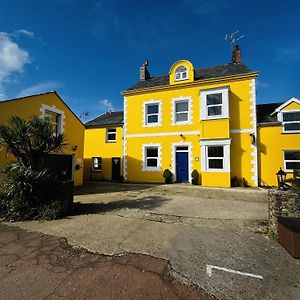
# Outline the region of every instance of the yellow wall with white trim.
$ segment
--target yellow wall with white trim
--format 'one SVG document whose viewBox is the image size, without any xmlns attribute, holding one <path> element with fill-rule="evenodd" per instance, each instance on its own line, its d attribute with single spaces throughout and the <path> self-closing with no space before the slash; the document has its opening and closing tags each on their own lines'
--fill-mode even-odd
<svg viewBox="0 0 300 300">
<path fill-rule="evenodd" d="M 253 104 L 252 100 L 253 95 L 252 80 L 257 76 L 252 74 L 247 77 L 222 78 L 209 81 L 204 81 L 176 84 L 165 87 L 159 87 L 146 90 L 124 92 L 125 100 L 125 108 L 127 167 L 127 180 L 134 182 L 163 182 L 162 171 L 167 168 L 175 172 L 175 166 L 171 159 L 171 143 L 190 142 L 192 146 L 191 168 L 199 171 L 203 185 L 229 187 L 231 178 L 235 176 L 239 178 L 244 177 L 251 186 L 255 186 L 254 173 L 252 140 L 249 132 L 255 132 Z M 209 139 L 231 139 L 232 139 L 230 158 L 231 158 L 231 173 L 206 172 L 201 175 L 201 163 L 200 140 Z M 229 118 L 214 120 L 200 121 L 200 92 L 204 90 L 229 87 Z M 157 143 L 161 144 L 162 150 L 161 171 L 142 171 L 142 144 Z M 191 124 L 177 125 L 172 124 L 172 100 L 181 97 L 192 98 Z M 149 127 L 143 126 L 144 108 L 144 103 L 153 101 L 161 100 L 162 119 L 161 126 Z M 247 133 L 239 132 L 231 135 L 230 130 L 246 130 Z M 186 135 L 185 132 L 196 132 L 191 135 Z M 178 66 L 183 64 L 179 61 Z M 173 70 L 177 67 L 175 63 Z M 180 137 L 183 133 L 184 139 Z"/>
<path fill-rule="evenodd" d="M 122 174 L 122 139 L 123 135 L 122 131 L 122 127 L 118 126 L 119 127 L 107 127 L 110 128 L 116 128 L 116 142 L 106 142 L 106 128 L 89 128 L 85 130 L 84 158 L 84 180 L 112 180 L 112 157 L 121 157 L 121 176 Z M 102 171 L 92 171 L 92 157 L 102 157 Z"/>
<path fill-rule="evenodd" d="M 28 118 L 34 115 L 39 116 L 41 115 L 41 105 L 43 104 L 54 107 L 64 112 L 65 119 L 64 120 L 64 135 L 67 141 L 67 146 L 64 150 L 64 154 L 75 154 L 74 164 L 79 164 L 80 169 L 76 170 L 74 165 L 74 184 L 80 186 L 83 182 L 83 161 L 84 133 L 85 127 L 74 115 L 55 93 L 46 93 L 48 94 L 35 95 L 23 98 L 0 102 L 0 123 L 7 125 L 10 117 L 15 115 L 24 118 Z M 0 167 L 3 167 L 9 160 L 6 153 L 0 152 Z M 74 151 L 72 149 L 76 145 L 78 150 Z"/>
</svg>

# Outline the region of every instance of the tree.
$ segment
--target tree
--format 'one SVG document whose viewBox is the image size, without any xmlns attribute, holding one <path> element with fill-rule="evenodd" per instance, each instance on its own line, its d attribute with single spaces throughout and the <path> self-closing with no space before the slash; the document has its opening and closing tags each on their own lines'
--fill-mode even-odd
<svg viewBox="0 0 300 300">
<path fill-rule="evenodd" d="M 31 117 L 27 120 L 14 115 L 9 121 L 9 125 L 0 125 L 0 150 L 13 155 L 17 161 L 9 164 L 2 170 L 4 176 L 0 185 L 0 209 L 4 214 L 4 218 L 9 220 L 40 219 L 38 218 L 51 219 L 63 216 L 68 208 L 69 198 L 67 202 L 64 195 L 66 190 L 64 184 L 56 179 L 55 175 L 48 170 L 45 165 L 45 158 L 48 154 L 61 153 L 67 144 L 63 134 L 57 134 L 52 125 L 48 119 L 41 119 L 35 116 Z"/>
<path fill-rule="evenodd" d="M 25 167 L 29 167 L 37 171 L 43 167 L 43 159 L 45 155 L 52 153 L 61 153 L 66 145 L 66 141 L 63 134 L 57 134 L 54 130 L 48 119 L 41 119 L 36 116 L 31 117 L 27 120 L 17 116 L 13 116 L 9 121 L 9 125 L 0 125 L 0 150 L 13 154 L 20 164 Z"/>
</svg>

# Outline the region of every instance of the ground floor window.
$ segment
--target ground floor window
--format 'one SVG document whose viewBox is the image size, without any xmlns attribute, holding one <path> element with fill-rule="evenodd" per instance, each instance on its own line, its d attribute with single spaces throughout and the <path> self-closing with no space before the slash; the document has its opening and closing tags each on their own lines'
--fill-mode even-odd
<svg viewBox="0 0 300 300">
<path fill-rule="evenodd" d="M 160 170 L 160 145 L 143 145 L 143 169 L 147 171 L 147 170 L 152 171 Z"/>
<path fill-rule="evenodd" d="M 300 169 L 300 150 L 287 150 L 289 151 L 284 151 L 284 168 L 286 172 L 293 172 L 294 169 Z"/>
<path fill-rule="evenodd" d="M 204 140 L 200 142 L 201 148 L 201 165 L 202 171 L 213 172 L 230 172 L 230 140 Z"/>
<path fill-rule="evenodd" d="M 102 158 L 100 157 L 92 157 L 92 171 L 101 171 L 102 169 Z"/>
</svg>

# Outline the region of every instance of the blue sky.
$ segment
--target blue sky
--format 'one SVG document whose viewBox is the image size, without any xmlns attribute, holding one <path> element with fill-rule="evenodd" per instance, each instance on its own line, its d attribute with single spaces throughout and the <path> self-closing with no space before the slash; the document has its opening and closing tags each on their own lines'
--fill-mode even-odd
<svg viewBox="0 0 300 300">
<path fill-rule="evenodd" d="M 239 43 L 242 49 L 243 61 L 249 68 L 260 72 L 257 84 L 257 103 L 283 101 L 293 96 L 300 98 L 300 34 L 299 25 L 300 1 L 259 1 L 191 0 L 153 1 L 134 0 L 130 1 L 98 0 L 28 0 L 24 1 L 1 0 L 0 21 L 0 100 L 49 91 L 55 89 L 76 113 L 88 112 L 93 117 L 109 109 L 117 110 L 122 109 L 123 99 L 119 93 L 138 81 L 140 64 L 146 59 L 150 60 L 149 69 L 152 76 L 167 74 L 172 64 L 178 59 L 189 59 L 196 68 L 224 64 L 230 62 L 231 52 L 229 44 L 224 41 L 224 35 L 238 30 L 246 36 Z"/>
</svg>

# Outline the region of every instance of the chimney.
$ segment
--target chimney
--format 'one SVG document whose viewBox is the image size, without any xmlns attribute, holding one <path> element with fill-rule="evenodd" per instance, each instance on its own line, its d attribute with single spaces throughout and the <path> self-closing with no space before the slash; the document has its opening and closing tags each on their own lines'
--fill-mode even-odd
<svg viewBox="0 0 300 300">
<path fill-rule="evenodd" d="M 144 81 L 149 79 L 150 78 L 150 74 L 148 70 L 147 69 L 148 63 L 149 65 L 148 60 L 146 60 L 142 65 L 140 68 L 140 81 Z"/>
<path fill-rule="evenodd" d="M 240 64 L 242 63 L 241 50 L 238 45 L 235 45 L 235 47 L 232 53 L 232 63 L 235 64 Z"/>
</svg>

